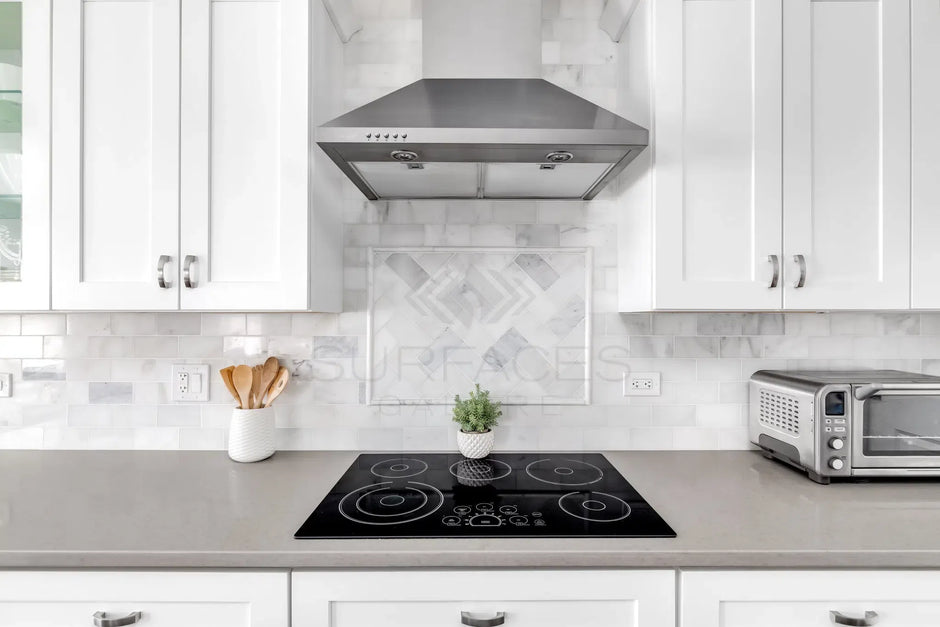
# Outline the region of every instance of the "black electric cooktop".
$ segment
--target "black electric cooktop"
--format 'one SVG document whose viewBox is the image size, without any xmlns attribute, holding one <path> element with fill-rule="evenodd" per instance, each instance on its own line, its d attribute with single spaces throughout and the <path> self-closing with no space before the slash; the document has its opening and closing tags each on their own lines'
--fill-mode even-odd
<svg viewBox="0 0 940 627">
<path fill-rule="evenodd" d="M 361 454 L 295 534 L 295 539 L 334 538 L 517 537 L 675 537 L 675 533 L 602 454 L 544 453 L 501 453 L 472 461 L 458 454 Z"/>
</svg>

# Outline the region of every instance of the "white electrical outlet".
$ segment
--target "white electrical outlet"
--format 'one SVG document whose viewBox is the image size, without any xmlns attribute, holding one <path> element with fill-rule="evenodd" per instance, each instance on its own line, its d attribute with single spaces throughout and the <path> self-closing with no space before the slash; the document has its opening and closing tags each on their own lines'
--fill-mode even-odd
<svg viewBox="0 0 940 627">
<path fill-rule="evenodd" d="M 209 366 L 205 364 L 174 364 L 172 368 L 171 380 L 172 400 L 180 402 L 208 402 L 209 377 Z"/>
<path fill-rule="evenodd" d="M 661 393 L 661 375 L 657 372 L 636 373 L 632 372 L 624 372 L 623 377 L 623 396 L 659 396 Z"/>
<path fill-rule="evenodd" d="M 10 397 L 12 394 L 12 373 L 0 373 L 0 397 Z"/>
</svg>

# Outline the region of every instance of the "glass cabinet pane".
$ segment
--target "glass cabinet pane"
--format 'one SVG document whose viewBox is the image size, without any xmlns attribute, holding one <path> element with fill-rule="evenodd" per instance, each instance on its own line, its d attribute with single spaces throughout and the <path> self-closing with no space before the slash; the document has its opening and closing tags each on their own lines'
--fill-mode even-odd
<svg viewBox="0 0 940 627">
<path fill-rule="evenodd" d="M 22 256 L 22 88 L 22 2 L 0 2 L 0 281 L 17 281 L 21 279 L 20 267 Z"/>
</svg>

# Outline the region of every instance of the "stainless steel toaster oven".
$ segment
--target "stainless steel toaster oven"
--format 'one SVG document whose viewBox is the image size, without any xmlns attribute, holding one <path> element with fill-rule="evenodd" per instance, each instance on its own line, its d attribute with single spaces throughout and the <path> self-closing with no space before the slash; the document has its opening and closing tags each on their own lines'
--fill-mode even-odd
<svg viewBox="0 0 940 627">
<path fill-rule="evenodd" d="M 886 370 L 833 371 L 765 371 L 754 372 L 749 383 L 749 433 L 751 441 L 762 449 L 766 455 L 805 470 L 814 481 L 828 484 L 832 478 L 940 476 L 940 377 Z"/>
</svg>

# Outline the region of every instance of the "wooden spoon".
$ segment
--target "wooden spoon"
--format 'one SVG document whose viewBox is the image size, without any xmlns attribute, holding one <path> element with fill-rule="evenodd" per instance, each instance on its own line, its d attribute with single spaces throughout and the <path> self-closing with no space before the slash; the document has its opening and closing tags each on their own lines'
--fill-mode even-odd
<svg viewBox="0 0 940 627">
<path fill-rule="evenodd" d="M 266 407 L 270 406 L 277 397 L 282 393 L 288 382 L 290 376 L 288 370 L 284 367 L 280 367 L 273 383 L 267 392 L 267 400 L 263 406 Z"/>
<path fill-rule="evenodd" d="M 251 393 L 253 376 L 251 367 L 244 365 L 240 365 L 234 368 L 232 377 L 233 384 L 239 396 L 241 409 L 251 409 Z"/>
<path fill-rule="evenodd" d="M 252 408 L 255 409 L 260 408 L 264 390 L 261 385 L 263 374 L 263 365 L 256 365 L 252 367 L 252 375 L 253 377 L 251 391 L 251 400 Z"/>
<path fill-rule="evenodd" d="M 278 359 L 272 356 L 267 359 L 264 364 L 262 370 L 260 393 L 261 394 L 258 400 L 258 406 L 264 406 L 264 397 L 277 375 L 280 365 Z"/>
<path fill-rule="evenodd" d="M 233 383 L 232 378 L 234 366 L 230 366 L 220 370 L 219 373 L 222 380 L 228 390 L 236 401 L 240 403 L 239 395 Z"/>
</svg>

